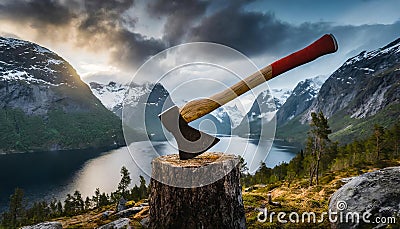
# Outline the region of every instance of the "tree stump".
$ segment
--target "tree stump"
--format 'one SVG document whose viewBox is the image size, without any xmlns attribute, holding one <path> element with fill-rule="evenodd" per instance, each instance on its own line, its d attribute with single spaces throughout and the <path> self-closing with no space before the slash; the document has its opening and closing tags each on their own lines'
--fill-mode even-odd
<svg viewBox="0 0 400 229">
<path fill-rule="evenodd" d="M 152 163 L 152 176 L 150 184 L 151 188 L 150 197 L 150 228 L 245 228 L 245 216 L 240 183 L 240 179 L 239 160 L 237 156 L 220 153 L 206 153 L 189 160 L 179 160 L 179 155 L 172 155 L 162 156 L 154 159 Z"/>
</svg>

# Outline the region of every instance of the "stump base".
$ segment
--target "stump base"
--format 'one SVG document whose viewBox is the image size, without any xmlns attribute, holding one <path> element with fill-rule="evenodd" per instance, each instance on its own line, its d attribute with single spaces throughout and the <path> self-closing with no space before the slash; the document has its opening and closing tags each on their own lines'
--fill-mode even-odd
<svg viewBox="0 0 400 229">
<path fill-rule="evenodd" d="M 169 155 L 156 158 L 153 161 L 153 175 L 150 184 L 151 188 L 150 197 L 150 228 L 245 228 L 245 216 L 240 183 L 240 179 L 239 160 L 237 156 L 218 153 L 206 153 L 189 160 L 179 160 L 179 155 Z M 173 186 L 160 182 L 158 178 L 168 176 L 173 176 L 169 179 L 189 179 L 191 183 L 199 181 L 196 177 L 196 171 L 200 169 L 209 172 L 223 173 L 222 177 L 214 182 L 200 187 L 196 186 L 189 188 L 185 188 Z"/>
</svg>

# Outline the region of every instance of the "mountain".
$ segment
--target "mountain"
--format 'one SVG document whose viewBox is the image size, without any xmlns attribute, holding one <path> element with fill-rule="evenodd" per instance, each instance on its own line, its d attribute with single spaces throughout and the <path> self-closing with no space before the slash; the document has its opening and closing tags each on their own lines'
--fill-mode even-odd
<svg viewBox="0 0 400 229">
<path fill-rule="evenodd" d="M 90 89 L 80 78 L 73 67 L 65 60 L 53 52 L 43 47 L 33 43 L 16 39 L 0 37 L 0 152 L 31 151 L 44 150 L 73 149 L 93 147 L 104 147 L 116 144 L 123 144 L 121 124 L 117 117 L 106 109 L 96 97 L 92 94 Z"/>
<path fill-rule="evenodd" d="M 259 94 L 250 109 L 244 117 L 241 122 L 233 131 L 233 133 L 240 136 L 244 136 L 248 135 L 252 137 L 257 137 L 261 135 L 262 131 L 262 125 L 274 123 L 275 119 L 276 109 L 276 105 L 275 103 L 276 99 L 268 90 Z M 265 130 L 269 130 L 269 128 L 265 128 Z"/>
<path fill-rule="evenodd" d="M 122 110 L 125 94 L 128 91 L 129 87 L 132 91 L 131 95 L 135 95 L 131 100 L 132 108 L 139 103 L 145 103 L 144 99 L 152 93 L 147 102 L 147 109 L 152 110 L 148 116 L 150 126 L 152 126 L 155 122 L 156 124 L 148 134 L 155 140 L 155 135 L 160 135 L 161 128 L 157 127 L 159 122 L 158 118 L 158 114 L 162 112 L 162 108 L 165 103 L 167 108 L 173 105 L 169 97 L 169 92 L 160 84 L 143 84 L 145 85 L 134 84 L 128 85 L 111 82 L 107 84 L 103 84 L 95 82 L 91 82 L 89 85 L 94 94 L 103 104 L 108 109 L 120 117 L 122 117 Z M 201 118 L 190 123 L 191 126 L 197 129 L 201 129 L 207 133 L 226 134 L 230 134 L 232 128 L 238 126 L 244 115 L 239 110 L 236 105 L 230 106 L 228 104 L 217 109 L 211 113 Z M 162 138 L 156 138 L 162 141 Z M 139 111 L 138 107 L 135 112 Z"/>
<path fill-rule="evenodd" d="M 189 125 L 195 128 L 210 134 L 218 134 L 227 135 L 231 134 L 231 129 L 232 129 L 231 125 L 231 120 L 228 113 L 226 112 L 224 108 L 221 107 L 208 114 L 196 120 L 192 121 Z"/>
<path fill-rule="evenodd" d="M 276 109 L 280 109 L 280 108 L 286 101 L 290 96 L 292 94 L 292 90 L 290 89 L 285 88 L 281 88 L 279 89 L 271 89 L 271 92 L 274 98 L 275 106 L 276 104 Z"/>
<path fill-rule="evenodd" d="M 324 82 L 323 76 L 319 76 L 317 77 L 303 80 L 299 82 L 293 90 L 293 91 L 284 103 L 279 108 L 277 112 L 277 125 L 278 127 L 283 125 L 287 122 L 292 119 L 296 116 L 301 114 L 310 107 L 317 95 L 321 87 Z"/>
<path fill-rule="evenodd" d="M 294 117 L 289 121 L 278 129 L 277 136 L 291 141 L 295 141 L 299 142 L 304 140 L 304 134 L 307 130 L 311 112 L 316 111 L 322 111 L 329 119 L 329 123 L 333 132 L 330 138 L 345 143 L 356 138 L 362 138 L 370 134 L 373 130 L 373 125 L 378 124 L 388 128 L 399 120 L 400 112 L 400 38 L 379 49 L 368 52 L 364 51 L 357 55 L 349 59 L 326 80 L 310 107 L 301 114 Z"/>
<path fill-rule="evenodd" d="M 129 88 L 129 85 L 121 84 L 112 81 L 107 84 L 103 84 L 95 82 L 90 82 L 89 84 L 90 88 L 95 96 L 98 98 L 107 109 L 115 113 L 118 117 L 122 118 L 122 114 L 123 102 L 125 95 L 125 94 Z"/>
<path fill-rule="evenodd" d="M 123 114 L 123 106 L 125 106 L 125 115 L 129 114 L 129 117 L 134 117 L 135 119 L 134 123 L 130 127 L 143 134 L 146 134 L 151 140 L 165 140 L 160 120 L 159 120 L 158 116 L 163 110 L 163 106 L 165 106 L 164 110 L 172 106 L 173 104 L 169 96 L 169 92 L 159 83 L 155 84 L 151 83 L 138 84 L 134 83 L 128 84 L 122 84 L 114 82 L 110 82 L 107 84 L 103 84 L 95 82 L 91 82 L 89 85 L 94 94 L 103 104 L 106 108 L 115 113 L 118 117 L 122 118 Z M 142 125 L 146 122 L 146 126 Z"/>
</svg>

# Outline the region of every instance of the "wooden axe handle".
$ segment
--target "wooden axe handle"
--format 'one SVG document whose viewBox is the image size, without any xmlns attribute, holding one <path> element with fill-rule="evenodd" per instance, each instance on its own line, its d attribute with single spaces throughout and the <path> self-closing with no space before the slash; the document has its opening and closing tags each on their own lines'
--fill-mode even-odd
<svg viewBox="0 0 400 229">
<path fill-rule="evenodd" d="M 227 89 L 208 98 L 190 101 L 180 109 L 180 114 L 188 123 L 201 117 L 209 113 L 239 96 L 267 81 L 279 75 L 296 67 L 314 60 L 323 55 L 336 52 L 337 50 L 337 42 L 332 34 L 326 34 L 303 49 L 293 53 L 265 67 L 258 72 L 251 75 Z"/>
</svg>

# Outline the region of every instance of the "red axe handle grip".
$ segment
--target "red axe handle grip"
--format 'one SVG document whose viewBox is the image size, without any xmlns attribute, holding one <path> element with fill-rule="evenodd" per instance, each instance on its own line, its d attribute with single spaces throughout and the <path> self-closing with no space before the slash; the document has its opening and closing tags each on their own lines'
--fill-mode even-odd
<svg viewBox="0 0 400 229">
<path fill-rule="evenodd" d="M 314 60 L 323 55 L 336 52 L 338 47 L 334 36 L 330 34 L 326 34 L 316 41 L 303 49 L 289 55 L 265 67 L 259 71 L 251 75 L 227 89 L 208 98 L 191 101 L 180 109 L 180 113 L 184 120 L 188 123 L 201 117 L 209 113 L 239 96 L 254 88 L 270 79 L 271 79 L 279 75 L 296 67 Z"/>
<path fill-rule="evenodd" d="M 308 46 L 277 61 L 271 64 L 272 70 L 272 78 L 294 68 L 304 64 L 312 61 L 323 55 L 332 53 L 336 52 L 338 47 L 335 38 L 330 34 L 326 34 Z"/>
</svg>

